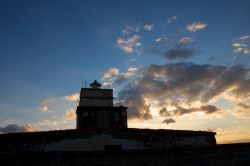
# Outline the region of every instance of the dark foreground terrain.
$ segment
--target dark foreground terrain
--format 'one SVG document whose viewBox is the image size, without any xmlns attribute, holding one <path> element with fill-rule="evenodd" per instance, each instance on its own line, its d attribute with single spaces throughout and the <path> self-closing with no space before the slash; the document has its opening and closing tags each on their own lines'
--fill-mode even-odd
<svg viewBox="0 0 250 166">
<path fill-rule="evenodd" d="M 102 152 L 39 152 L 15 153 L 9 154 L 1 153 L 0 158 L 2 165 L 25 166 L 42 166 L 46 165 L 53 166 L 115 166 L 119 165 L 130 166 L 130 165 L 137 166 L 196 166 L 200 165 L 209 166 L 250 166 L 250 143 L 243 143 L 239 144 L 231 144 L 208 146 L 191 146 L 173 147 L 161 149 L 141 150 L 130 150 L 108 149 Z"/>
</svg>

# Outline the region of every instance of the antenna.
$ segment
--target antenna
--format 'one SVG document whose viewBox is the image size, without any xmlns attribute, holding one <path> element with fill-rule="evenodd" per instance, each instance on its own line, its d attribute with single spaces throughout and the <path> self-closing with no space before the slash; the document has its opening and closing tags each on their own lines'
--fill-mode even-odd
<svg viewBox="0 0 250 166">
<path fill-rule="evenodd" d="M 85 79 L 85 89 L 86 87 L 87 81 Z"/>
</svg>

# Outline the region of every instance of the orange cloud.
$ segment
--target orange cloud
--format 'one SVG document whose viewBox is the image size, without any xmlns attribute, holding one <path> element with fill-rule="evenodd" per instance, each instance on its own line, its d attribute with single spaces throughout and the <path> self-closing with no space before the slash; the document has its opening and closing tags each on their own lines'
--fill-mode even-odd
<svg viewBox="0 0 250 166">
<path fill-rule="evenodd" d="M 63 116 L 64 120 L 66 120 L 67 121 L 76 119 L 76 115 L 75 110 L 71 109 L 67 110 Z"/>
</svg>

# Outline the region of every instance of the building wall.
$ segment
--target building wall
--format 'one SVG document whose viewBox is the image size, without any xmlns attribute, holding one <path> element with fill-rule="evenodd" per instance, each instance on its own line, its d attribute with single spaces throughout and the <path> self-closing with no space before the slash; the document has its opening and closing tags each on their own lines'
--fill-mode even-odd
<svg viewBox="0 0 250 166">
<path fill-rule="evenodd" d="M 112 107 L 113 105 L 113 90 L 111 89 L 102 89 L 86 88 L 82 88 L 80 94 L 80 100 L 79 105 L 82 106 L 99 106 Z"/>
<path fill-rule="evenodd" d="M 77 120 L 76 125 L 77 123 L 77 129 L 94 129 L 98 128 L 109 129 L 118 129 L 127 128 L 127 107 L 121 107 L 123 106 L 117 107 L 90 107 L 78 106 L 76 112 L 77 116 Z"/>
<path fill-rule="evenodd" d="M 182 145 L 210 145 L 205 141 L 206 137 L 181 137 L 171 140 L 172 141 L 167 140 L 161 141 L 153 140 L 143 141 L 132 139 L 128 139 L 116 138 L 112 136 L 107 134 L 102 134 L 104 135 L 96 135 L 92 136 L 90 139 L 80 139 L 62 140 L 60 141 L 42 145 L 45 151 L 104 151 L 107 146 L 112 147 L 112 145 L 116 146 L 120 146 L 122 150 L 144 149 L 148 149 L 157 148 L 167 147 L 175 145 L 181 146 Z"/>
<path fill-rule="evenodd" d="M 165 148 L 161 149 L 141 150 L 115 151 L 89 152 L 45 152 L 39 153 L 31 152 L 33 153 L 0 154 L 1 163 L 4 163 L 4 165 L 27 166 L 31 165 L 34 166 L 42 166 L 46 165 L 55 166 L 131 166 L 129 165 L 138 166 L 250 166 L 250 143 L 245 144 L 230 144 L 226 145 L 204 146 L 195 146 L 173 147 Z"/>
<path fill-rule="evenodd" d="M 114 149 L 129 150 L 152 149 L 177 146 L 194 145 L 198 146 L 203 145 L 216 145 L 215 133 L 207 132 L 184 131 L 168 130 L 158 130 L 136 129 L 122 129 L 120 130 L 101 130 L 87 131 L 81 130 L 57 131 L 51 132 L 12 134 L 0 135 L 0 146 L 1 152 L 9 153 L 18 152 L 27 152 L 38 151 L 42 152 L 63 151 L 103 151 L 108 148 L 109 149 L 116 148 Z"/>
</svg>

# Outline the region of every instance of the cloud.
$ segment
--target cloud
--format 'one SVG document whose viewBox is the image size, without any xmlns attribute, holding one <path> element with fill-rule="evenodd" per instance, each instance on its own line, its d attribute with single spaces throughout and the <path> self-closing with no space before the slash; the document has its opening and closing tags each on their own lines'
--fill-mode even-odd
<svg viewBox="0 0 250 166">
<path fill-rule="evenodd" d="M 39 101 L 40 105 L 40 107 L 38 107 L 40 111 L 49 113 L 50 112 L 55 112 L 52 110 L 50 110 L 48 106 L 51 104 L 52 104 L 56 101 L 55 100 L 54 98 L 50 98 L 46 99 L 43 99 Z"/>
<path fill-rule="evenodd" d="M 24 132 L 28 132 L 32 131 L 31 127 L 28 125 L 20 126 L 16 124 L 10 124 L 4 127 L 0 127 L 0 133 L 11 133 Z"/>
<path fill-rule="evenodd" d="M 112 77 L 118 74 L 119 74 L 119 69 L 115 68 L 110 68 L 107 72 L 106 71 L 101 79 L 107 79 Z"/>
<path fill-rule="evenodd" d="M 250 48 L 247 47 L 247 44 L 243 43 L 242 42 L 246 40 L 246 38 L 247 40 L 249 36 L 243 36 L 239 38 L 236 40 L 240 40 L 240 42 L 232 43 L 233 51 L 238 54 L 241 53 L 245 54 L 246 56 L 250 56 Z"/>
<path fill-rule="evenodd" d="M 210 114 L 214 113 L 222 111 L 221 110 L 215 106 L 211 105 L 205 105 L 198 107 L 184 108 L 180 106 L 176 106 L 176 107 L 173 111 L 175 116 L 181 116 L 185 114 L 189 114 L 195 112 L 202 112 L 206 114 Z"/>
<path fill-rule="evenodd" d="M 186 45 L 195 41 L 195 40 L 189 37 L 185 37 L 181 38 L 178 42 L 179 44 Z"/>
<path fill-rule="evenodd" d="M 234 114 L 237 118 L 242 119 L 250 120 L 250 106 L 249 104 L 245 104 L 245 103 L 240 102 L 237 104 L 238 108 L 234 113 Z"/>
<path fill-rule="evenodd" d="M 162 116 L 171 116 L 170 112 L 164 107 L 159 110 L 159 114 Z"/>
<path fill-rule="evenodd" d="M 43 105 L 47 105 L 51 104 L 55 102 L 55 99 L 53 98 L 47 98 L 49 99 L 44 99 L 40 100 L 40 104 Z"/>
<path fill-rule="evenodd" d="M 205 24 L 201 22 L 195 22 L 186 26 L 186 30 L 190 32 L 195 32 L 203 29 L 206 28 L 207 24 Z"/>
<path fill-rule="evenodd" d="M 128 107 L 128 118 L 147 119 L 152 118 L 151 109 L 151 103 L 146 101 L 151 100 L 164 103 L 167 107 L 173 103 L 180 103 L 174 106 L 173 110 L 162 111 L 159 113 L 168 115 L 166 111 L 172 111 L 173 116 L 180 116 L 194 112 L 202 112 L 208 115 L 214 113 L 220 113 L 220 109 L 215 106 L 208 103 L 217 97 L 225 93 L 230 94 L 230 97 L 237 99 L 244 99 L 250 96 L 250 80 L 247 76 L 250 70 L 240 65 L 230 66 L 232 67 L 222 66 L 215 66 L 207 64 L 198 65 L 191 63 L 172 63 L 164 65 L 151 65 L 143 71 L 141 71 L 140 76 L 129 82 L 118 94 L 118 102 Z M 199 106 L 191 106 L 195 102 L 201 103 Z"/>
<path fill-rule="evenodd" d="M 120 85 L 124 82 L 130 77 L 136 73 L 137 71 L 138 73 L 139 68 L 134 67 L 130 67 L 126 73 L 119 73 L 116 77 L 115 79 L 114 77 L 114 83 Z"/>
<path fill-rule="evenodd" d="M 176 20 L 178 17 L 176 16 L 172 16 L 168 18 L 167 23 L 169 24 Z"/>
<path fill-rule="evenodd" d="M 125 26 L 125 27 L 122 31 L 123 34 L 127 34 L 136 33 L 140 31 L 140 27 L 138 26 L 134 26 L 129 25 Z"/>
<path fill-rule="evenodd" d="M 68 110 L 67 110 L 63 116 L 64 120 L 68 121 L 71 120 L 75 120 L 76 119 L 76 115 L 75 110 L 71 109 L 70 109 Z"/>
<path fill-rule="evenodd" d="M 250 109 L 250 105 L 245 104 L 241 102 L 237 104 L 241 109 Z"/>
<path fill-rule="evenodd" d="M 248 109 L 249 110 L 239 109 L 234 112 L 235 117 L 238 117 L 236 118 L 241 119 L 250 120 L 250 110 Z"/>
<path fill-rule="evenodd" d="M 242 43 L 233 43 L 232 46 L 235 47 L 247 47 L 247 45 Z"/>
<path fill-rule="evenodd" d="M 102 82 L 102 87 L 106 87 L 110 88 L 114 86 L 113 85 L 112 82 L 106 81 L 108 82 Z"/>
<path fill-rule="evenodd" d="M 187 59 L 193 56 L 196 52 L 193 48 L 187 47 L 187 45 L 195 41 L 193 38 L 189 37 L 183 37 L 176 41 L 173 40 L 169 38 L 163 36 L 155 39 L 155 42 L 159 44 L 160 45 L 155 45 L 154 48 L 148 50 L 144 50 L 144 53 L 147 54 L 153 54 L 161 56 L 167 59 L 168 60 L 182 60 Z"/>
<path fill-rule="evenodd" d="M 155 39 L 155 42 L 162 42 L 162 38 L 160 37 L 159 37 Z"/>
<path fill-rule="evenodd" d="M 48 119 L 44 120 L 38 121 L 38 125 L 41 126 L 51 126 L 56 125 L 59 123 L 57 121 L 53 120 L 46 120 Z"/>
<path fill-rule="evenodd" d="M 250 49 L 249 48 L 245 48 L 243 52 L 244 52 L 245 55 L 250 56 Z"/>
<path fill-rule="evenodd" d="M 112 85 L 112 83 L 113 81 L 115 85 L 116 84 L 120 85 L 125 82 L 128 78 L 132 76 L 137 72 L 138 72 L 139 68 L 135 67 L 129 67 L 127 72 L 125 73 L 119 73 L 119 69 L 112 68 L 107 71 L 102 78 L 102 79 L 107 80 L 108 78 L 110 82 L 106 82 L 103 84 L 108 85 L 110 85 L 108 86 Z"/>
<path fill-rule="evenodd" d="M 180 106 L 177 104 L 172 104 L 173 109 L 172 107 L 171 111 L 168 111 L 164 106 L 159 112 L 160 116 L 166 117 L 167 115 L 167 117 L 176 116 L 182 116 L 186 114 L 189 114 L 195 112 L 203 112 L 205 114 L 220 113 L 221 111 L 220 109 L 213 105 L 202 105 L 198 107 L 197 106 L 195 107 L 189 107 L 183 108 L 185 107 Z"/>
<path fill-rule="evenodd" d="M 46 113 L 54 112 L 54 111 L 49 109 L 48 106 L 43 106 L 39 107 L 39 110 L 43 112 L 48 112 Z"/>
<path fill-rule="evenodd" d="M 233 51 L 236 53 L 242 53 L 246 55 L 246 56 L 250 56 L 250 49 L 249 48 L 241 47 L 237 47 L 236 49 L 235 47 Z"/>
<path fill-rule="evenodd" d="M 180 60 L 187 59 L 191 57 L 192 57 L 195 52 L 194 49 L 190 48 L 187 48 L 182 46 L 178 46 L 176 47 L 171 49 L 165 52 L 163 56 L 168 60 Z"/>
<path fill-rule="evenodd" d="M 236 38 L 236 40 L 239 40 L 243 42 L 244 41 L 250 39 L 250 35 L 246 35 Z"/>
<path fill-rule="evenodd" d="M 126 38 L 118 38 L 116 42 L 116 45 L 122 50 L 127 53 L 131 53 L 134 52 L 135 48 L 139 47 L 141 45 L 140 38 L 142 38 L 138 35 L 134 35 L 130 37 L 125 39 Z"/>
<path fill-rule="evenodd" d="M 153 24 L 145 24 L 143 27 L 145 30 L 150 31 L 154 28 Z"/>
<path fill-rule="evenodd" d="M 170 118 L 169 119 L 165 119 L 162 123 L 166 123 L 167 125 L 172 123 L 176 123 L 176 121 L 174 119 Z"/>
<path fill-rule="evenodd" d="M 133 85 L 134 84 L 130 84 L 118 94 L 118 100 L 120 103 L 118 102 L 117 105 L 123 105 L 127 107 L 128 107 L 128 118 L 131 119 L 152 119 L 152 116 L 150 110 L 150 104 L 146 103 L 146 101 L 143 96 L 143 94 L 140 89 Z"/>
<path fill-rule="evenodd" d="M 79 102 L 79 98 L 80 94 L 79 93 L 75 93 L 68 96 L 66 96 L 63 98 L 69 101 L 78 102 Z"/>
<path fill-rule="evenodd" d="M 158 37 L 155 39 L 156 44 L 157 43 L 162 43 L 160 42 L 166 43 L 167 46 L 169 44 L 171 40 L 165 36 L 163 35 Z"/>
</svg>

